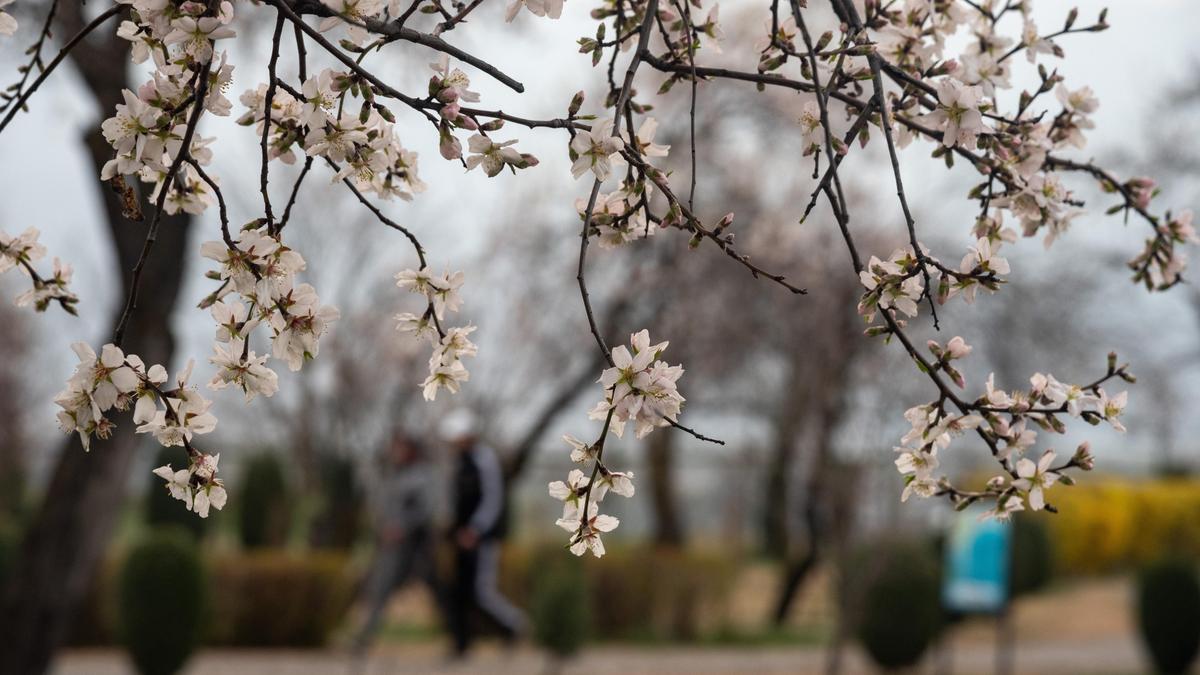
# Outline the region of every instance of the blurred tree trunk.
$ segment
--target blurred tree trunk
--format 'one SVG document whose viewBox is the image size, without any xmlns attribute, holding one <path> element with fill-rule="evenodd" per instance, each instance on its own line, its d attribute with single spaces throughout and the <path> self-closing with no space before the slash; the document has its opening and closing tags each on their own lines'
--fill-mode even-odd
<svg viewBox="0 0 1200 675">
<path fill-rule="evenodd" d="M 803 493 L 793 500 L 786 492 L 782 501 L 770 501 L 767 506 L 776 505 L 781 521 L 793 507 L 803 525 L 806 539 L 803 551 L 798 554 L 785 538 L 792 532 L 784 521 L 785 543 L 779 548 L 784 552 L 785 569 L 772 619 L 776 625 L 784 624 L 799 592 L 811 572 L 821 560 L 823 546 L 837 527 L 831 521 L 839 491 L 836 463 L 833 458 L 833 438 L 844 417 L 846 395 L 850 386 L 853 365 L 866 343 L 859 335 L 860 325 L 857 316 L 849 312 L 833 310 L 835 318 L 816 338 L 796 347 L 791 375 L 794 386 L 781 413 L 785 428 L 792 425 L 790 440 L 800 433 L 810 451 Z M 859 292 L 856 287 L 846 287 L 829 294 L 837 300 L 845 301 Z M 789 480 L 790 476 L 769 476 L 770 483 Z"/>
<path fill-rule="evenodd" d="M 28 525 L 0 610 L 0 631 L 4 645 L 0 659 L 0 675 L 27 675 L 45 672 L 54 654 L 68 636 L 71 622 L 103 556 L 124 497 L 129 467 L 140 438 L 135 436 L 133 424 L 125 418 L 109 440 L 98 442 L 91 453 L 85 453 L 74 435 L 62 450 L 38 513 Z M 155 249 L 144 270 L 138 307 L 128 326 L 124 347 L 150 364 L 169 366 L 175 343 L 169 331 L 169 318 L 180 288 L 189 217 L 163 218 Z M 74 49 L 72 59 L 97 104 L 101 117 L 107 116 L 121 100 L 121 90 L 129 86 L 126 77 L 128 43 L 116 37 L 111 24 Z M 104 211 L 117 255 L 121 292 L 117 312 L 121 311 L 133 268 L 143 245 L 152 208 L 142 200 L 147 220 L 136 224 L 124 219 L 118 199 L 106 187 L 103 191 Z M 93 163 L 98 188 L 100 169 L 113 153 L 95 125 L 84 138 Z M 58 33 L 74 36 L 86 22 L 80 3 L 60 3 Z"/>
<path fill-rule="evenodd" d="M 765 553 L 775 559 L 786 559 L 790 549 L 790 525 L 789 510 L 791 495 L 790 487 L 795 461 L 795 450 L 810 393 L 808 382 L 802 377 L 804 361 L 808 358 L 804 350 L 797 348 L 790 353 L 786 379 L 788 383 L 782 404 L 775 413 L 775 446 L 770 458 L 766 476 L 765 499 L 763 503 L 763 542 Z"/>
<path fill-rule="evenodd" d="M 665 429 L 657 433 L 651 435 L 647 450 L 649 462 L 651 495 L 654 521 L 653 540 L 656 545 L 675 547 L 683 546 L 684 538 L 684 527 L 678 507 L 677 481 L 674 475 L 677 431 Z"/>
<path fill-rule="evenodd" d="M 784 624 L 798 593 L 809 574 L 820 560 L 824 541 L 830 533 L 829 500 L 838 488 L 832 473 L 835 468 L 832 458 L 832 438 L 841 421 L 843 388 L 833 384 L 834 380 L 823 391 L 822 409 L 814 417 L 818 418 L 814 428 L 813 454 L 799 508 L 807 536 L 806 548 L 799 557 L 789 556 L 787 562 L 773 618 L 776 625 Z"/>
<path fill-rule="evenodd" d="M 0 528 L 8 526 L 12 519 L 19 518 L 24 505 L 27 470 L 27 447 L 23 416 L 27 408 L 22 380 L 28 376 L 29 336 L 25 322 L 24 310 L 5 304 L 0 310 L 0 348 L 6 356 L 0 364 L 0 419 L 6 421 L 0 427 Z"/>
</svg>

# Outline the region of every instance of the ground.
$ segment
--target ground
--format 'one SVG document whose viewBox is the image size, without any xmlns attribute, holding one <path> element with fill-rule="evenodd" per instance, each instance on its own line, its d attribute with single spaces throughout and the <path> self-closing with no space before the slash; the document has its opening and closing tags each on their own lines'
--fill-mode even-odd
<svg viewBox="0 0 1200 675">
<path fill-rule="evenodd" d="M 1093 579 L 1056 588 L 1019 602 L 1013 616 L 1017 637 L 1016 672 L 1041 675 L 1127 674 L 1144 672 L 1145 664 L 1129 614 L 1131 586 L 1127 578 Z M 541 653 L 528 646 L 508 652 L 487 644 L 464 663 L 449 663 L 444 659 L 445 645 L 437 641 L 404 642 L 381 645 L 364 661 L 358 664 L 341 652 L 226 650 L 206 650 L 194 659 L 184 675 L 299 675 L 455 673 L 521 674 L 553 672 L 553 664 Z M 820 646 L 655 646 L 601 645 L 590 648 L 561 667 L 564 674 L 672 675 L 752 673 L 756 675 L 823 673 L 826 654 Z M 995 624 L 987 620 L 976 620 L 954 629 L 940 651 L 929 656 L 920 673 L 993 673 L 995 660 Z M 133 671 L 120 650 L 88 650 L 65 653 L 54 670 L 55 675 L 125 675 Z M 847 654 L 844 673 L 872 673 L 864 656 L 853 648 Z"/>
</svg>

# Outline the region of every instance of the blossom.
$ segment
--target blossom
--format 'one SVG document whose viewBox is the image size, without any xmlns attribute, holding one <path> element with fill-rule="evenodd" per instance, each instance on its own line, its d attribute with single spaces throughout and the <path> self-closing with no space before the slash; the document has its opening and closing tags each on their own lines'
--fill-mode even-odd
<svg viewBox="0 0 1200 675">
<path fill-rule="evenodd" d="M 593 501 L 589 504 L 586 521 L 578 512 L 571 518 L 564 517 L 557 520 L 555 524 L 572 533 L 569 550 L 576 556 L 580 556 L 590 549 L 596 558 L 603 557 L 605 550 L 599 534 L 614 530 L 619 524 L 619 520 L 615 517 L 598 513 L 598 504 Z"/>
<path fill-rule="evenodd" d="M 450 69 L 448 55 L 442 54 L 439 60 L 430 64 L 430 68 L 435 72 L 435 76 L 430 79 L 429 88 L 429 94 L 444 103 L 454 103 L 458 101 L 473 102 L 479 101 L 479 94 L 468 89 L 470 85 L 470 79 L 461 69 Z M 561 9 L 561 0 L 558 1 Z"/>
<path fill-rule="evenodd" d="M 192 459 L 187 469 L 175 470 L 169 465 L 156 468 L 153 473 L 166 481 L 166 488 L 172 497 L 184 502 L 187 509 L 193 511 L 202 518 L 207 518 L 211 507 L 221 511 L 227 501 L 227 493 L 221 480 L 215 477 L 219 456 L 204 454 Z"/>
<path fill-rule="evenodd" d="M 78 297 L 67 289 L 73 275 L 73 269 L 55 256 L 53 263 L 51 277 L 35 279 L 32 287 L 17 297 L 15 302 L 18 307 L 33 305 L 38 312 L 45 311 L 51 301 L 58 301 L 67 312 L 75 314 L 74 306 L 78 301 Z"/>
<path fill-rule="evenodd" d="M 590 480 L 582 471 L 575 469 L 568 473 L 567 481 L 556 481 L 549 483 L 548 490 L 551 497 L 560 501 L 564 502 L 563 519 L 578 519 L 582 506 L 582 502 L 587 491 Z"/>
<path fill-rule="evenodd" d="M 454 327 L 447 330 L 445 335 L 435 349 L 432 359 L 442 362 L 448 362 L 466 356 L 475 356 L 478 350 L 476 345 L 467 337 L 476 330 L 477 326 L 466 326 L 464 327 Z"/>
<path fill-rule="evenodd" d="M 384 8 L 384 0 L 320 0 L 328 8 L 336 15 L 325 18 L 318 26 L 318 30 L 324 32 L 339 25 L 345 25 L 346 35 L 354 43 L 361 46 L 371 34 L 367 29 L 346 21 L 361 23 L 368 19 L 376 17 Z"/>
<path fill-rule="evenodd" d="M 993 519 L 1000 521 L 1008 521 L 1015 513 L 1024 511 L 1024 503 L 1020 499 L 1013 495 L 1003 495 L 998 498 L 996 505 L 993 508 L 986 511 L 980 516 L 980 520 Z"/>
<path fill-rule="evenodd" d="M 1021 458 L 1016 465 L 1016 470 L 1019 478 L 1013 481 L 1013 485 L 1019 489 L 1026 492 L 1030 508 L 1035 511 L 1042 510 L 1045 506 L 1044 491 L 1053 485 L 1060 477 L 1058 473 L 1049 470 L 1056 455 L 1053 451 L 1046 451 L 1036 464 L 1028 458 Z"/>
<path fill-rule="evenodd" d="M 236 36 L 236 31 L 225 25 L 216 17 L 204 17 L 196 18 L 188 16 L 184 16 L 174 20 L 171 24 L 173 30 L 162 39 L 166 45 L 181 44 L 185 52 L 199 61 L 206 61 L 212 57 L 212 41 Z"/>
<path fill-rule="evenodd" d="M 633 481 L 634 476 L 633 472 L 626 472 L 612 471 L 600 465 L 600 478 L 594 490 L 594 498 L 598 501 L 602 499 L 605 494 L 610 491 L 621 496 L 629 498 L 635 494 L 635 487 Z"/>
<path fill-rule="evenodd" d="M 1066 88 L 1062 83 L 1055 88 L 1055 96 L 1066 110 L 1086 115 L 1093 113 L 1098 109 L 1099 103 L 1091 87 L 1086 86 L 1072 91 Z"/>
<path fill-rule="evenodd" d="M 79 361 L 64 390 L 55 395 L 55 403 L 62 409 L 57 416 L 59 426 L 65 433 L 77 432 L 85 449 L 89 449 L 91 435 L 106 438 L 114 426 L 103 414 L 113 407 L 126 408 L 130 400 L 130 394 L 138 389 L 141 373 L 144 367 L 141 360 L 134 355 L 127 356 L 115 345 L 105 344 L 98 356 L 87 343 L 78 342 L 71 346 Z"/>
<path fill-rule="evenodd" d="M 628 213 L 629 197 L 625 190 L 619 190 L 612 193 L 597 193 L 596 201 L 592 204 L 591 227 L 597 236 L 597 244 L 602 249 L 612 249 L 641 238 L 653 236 L 658 226 L 648 224 L 644 212 L 640 209 L 632 213 Z M 587 218 L 588 199 L 578 198 L 574 204 L 581 219 Z"/>
<path fill-rule="evenodd" d="M 895 261 L 909 257 L 904 251 L 894 252 L 887 263 L 874 256 L 870 258 L 867 267 L 859 273 L 860 282 L 868 291 L 867 302 L 860 304 L 859 310 L 867 316 L 868 320 L 873 317 L 873 307 L 877 306 L 882 309 L 896 309 L 911 317 L 916 316 L 918 312 L 917 304 L 924 292 L 924 285 L 919 273 L 907 272 Z"/>
<path fill-rule="evenodd" d="M 447 364 L 437 364 L 432 367 L 429 375 L 422 384 L 423 396 L 427 401 L 436 400 L 436 395 L 439 388 L 445 388 L 452 393 L 457 393 L 460 389 L 460 383 L 469 380 L 469 373 L 460 361 L 455 360 Z"/>
<path fill-rule="evenodd" d="M 259 357 L 252 351 L 247 351 L 243 359 L 243 340 L 237 339 L 229 342 L 228 347 L 219 342 L 214 345 L 215 355 L 210 360 L 218 369 L 208 386 L 216 391 L 233 384 L 241 388 L 245 394 L 247 403 L 259 394 L 270 397 L 278 390 L 278 375 L 266 365 L 267 355 Z"/>
<path fill-rule="evenodd" d="M 419 337 L 425 337 L 436 343 L 440 339 L 437 329 L 432 320 L 428 315 L 423 315 L 419 316 L 411 313 L 399 313 L 394 318 L 397 323 L 396 330 L 402 332 L 410 332 Z"/>
<path fill-rule="evenodd" d="M 0 230 L 0 274 L 5 272 L 20 264 L 27 264 L 38 260 L 46 254 L 46 248 L 37 241 L 40 235 L 38 228 L 28 227 L 20 235 L 10 236 Z"/>
<path fill-rule="evenodd" d="M 275 300 L 275 311 L 270 315 L 269 322 L 275 334 L 272 340 L 272 355 L 287 362 L 290 371 L 299 371 L 306 361 L 315 358 L 319 352 L 319 340 L 332 323 L 340 319 L 340 313 L 336 307 L 322 304 L 312 286 L 306 283 L 290 288 L 290 282 Z"/>
<path fill-rule="evenodd" d="M 1119 432 L 1124 432 L 1127 430 L 1118 418 L 1125 408 L 1127 401 L 1127 392 L 1122 392 L 1113 397 L 1109 397 L 1105 390 L 1101 388 L 1098 392 L 1099 397 L 1096 405 L 1101 416 L 1108 421 L 1115 430 Z"/>
<path fill-rule="evenodd" d="M 18 23 L 12 15 L 4 11 L 0 11 L 0 35 L 13 35 L 18 27 Z M 1 8 L 11 3 L 15 0 L 0 0 L 0 8 Z"/>
<path fill-rule="evenodd" d="M 905 502 L 913 495 L 923 498 L 928 498 L 934 496 L 937 492 L 939 488 L 938 482 L 931 478 L 927 477 L 920 477 L 915 475 L 908 480 L 901 494 L 901 501 Z"/>
<path fill-rule="evenodd" d="M 281 247 L 279 241 L 262 230 L 248 229 L 240 232 L 234 242 L 234 248 L 229 248 L 224 241 L 212 241 L 204 242 L 201 247 L 201 255 L 219 263 L 218 278 L 230 281 L 234 290 L 244 295 L 254 294 L 259 279 L 263 276 L 262 269 L 267 263 L 269 257 Z"/>
<path fill-rule="evenodd" d="M 188 381 L 195 361 L 189 360 L 187 367 L 176 376 L 176 389 L 169 397 L 164 395 L 161 400 L 165 408 L 157 410 L 147 421 L 136 427 L 136 433 L 150 433 L 163 446 L 187 446 L 195 435 L 209 433 L 214 430 L 217 424 L 217 419 L 209 410 L 212 402 L 201 397 L 195 387 L 189 386 Z"/>
<path fill-rule="evenodd" d="M 357 116 L 343 115 L 340 119 L 327 121 L 324 125 L 311 129 L 304 139 L 304 148 L 307 155 L 324 157 L 335 162 L 343 162 L 357 151 L 359 147 L 367 144 L 370 139 L 365 126 L 359 120 Z"/>
<path fill-rule="evenodd" d="M 921 117 L 922 121 L 933 126 L 935 130 L 942 132 L 942 144 L 947 147 L 958 145 L 969 149 L 975 146 L 978 135 L 983 132 L 982 115 L 980 111 L 980 93 L 977 87 L 965 85 L 951 79 L 945 79 L 937 84 L 938 105 L 935 110 Z"/>
<path fill-rule="evenodd" d="M 419 270 L 403 270 L 395 275 L 397 286 L 412 292 L 425 295 L 433 308 L 435 316 L 440 320 L 445 319 L 445 311 L 457 312 L 463 303 L 459 291 L 465 279 L 463 272 L 448 273 L 438 276 L 433 274 L 426 267 Z"/>
<path fill-rule="evenodd" d="M 999 60 L 994 54 L 984 52 L 974 55 L 964 55 L 961 80 L 966 84 L 973 85 L 978 85 L 984 95 L 994 97 L 997 89 L 1008 89 L 1010 85 L 1010 74 L 1007 62 Z"/>
<path fill-rule="evenodd" d="M 162 155 L 165 149 L 165 139 L 159 128 L 159 120 L 163 113 L 160 109 L 142 100 L 130 90 L 126 89 L 122 91 L 124 103 L 116 105 L 116 115 L 105 120 L 101 125 L 103 135 L 117 153 L 117 158 L 106 163 L 102 170 L 102 179 L 107 179 L 115 175 L 136 173 L 143 167 L 162 168 Z"/>
<path fill-rule="evenodd" d="M 202 518 L 208 518 L 210 506 L 220 511 L 227 502 L 227 493 L 225 489 L 217 480 L 195 491 L 193 502 L 193 510 Z"/>
<path fill-rule="evenodd" d="M 676 382 L 683 373 L 682 366 L 671 366 L 656 359 L 668 346 L 668 341 L 651 345 L 648 331 L 644 330 L 630 336 L 631 351 L 622 344 L 611 351 L 613 366 L 603 371 L 599 381 L 608 393 L 606 399 L 598 403 L 588 415 L 593 419 L 607 419 L 611 410 L 610 428 L 618 437 L 622 435 L 626 422 L 634 421 L 636 438 L 642 438 L 658 427 L 667 426 L 677 417 L 685 400 L 677 391 Z"/>
<path fill-rule="evenodd" d="M 619 137 L 613 135 L 612 131 L 614 122 L 611 118 L 595 122 L 590 131 L 578 131 L 571 140 L 570 147 L 574 160 L 571 170 L 573 177 L 577 179 L 589 170 L 593 172 L 597 180 L 604 181 L 612 174 L 612 156 L 622 150 L 622 143 Z"/>
<path fill-rule="evenodd" d="M 340 80 L 346 76 L 344 72 L 336 72 L 330 69 L 324 69 L 319 73 L 305 80 L 300 90 L 305 99 L 302 105 L 302 122 L 311 128 L 323 128 L 332 111 L 336 110 L 338 96 L 344 89 Z"/>
<path fill-rule="evenodd" d="M 915 450 L 907 450 L 903 448 L 897 448 L 901 453 L 894 462 L 899 472 L 905 475 L 911 474 L 919 478 L 929 478 L 930 474 L 940 465 L 936 455 L 936 447 L 929 451 Z"/>
<path fill-rule="evenodd" d="M 646 157 L 667 157 L 670 148 L 670 145 L 660 145 L 653 142 L 658 126 L 658 122 L 653 118 L 647 117 L 640 126 L 634 139 L 634 144 L 640 154 Z"/>
<path fill-rule="evenodd" d="M 190 483 L 191 472 L 188 468 L 174 471 L 170 465 L 155 468 L 152 473 L 166 480 L 166 487 L 171 497 L 178 500 L 184 501 L 189 511 L 193 506 L 193 494 Z"/>
<path fill-rule="evenodd" d="M 471 170 L 482 164 L 485 174 L 489 177 L 493 177 L 499 174 L 506 165 L 518 165 L 522 163 L 522 155 L 511 146 L 518 141 L 514 140 L 497 143 L 482 134 L 475 134 L 469 140 L 468 145 L 469 151 L 473 154 L 466 159 L 467 170 Z"/>
<path fill-rule="evenodd" d="M 522 7 L 526 8 L 530 13 L 540 17 L 545 16 L 552 19 L 556 19 L 560 18 L 564 2 L 564 0 L 513 0 L 506 9 L 505 18 L 506 22 L 511 22 L 519 12 Z"/>
<path fill-rule="evenodd" d="M 814 100 L 805 103 L 799 120 L 802 132 L 801 145 L 804 156 L 820 151 L 824 142 L 823 130 L 818 103 Z"/>
<path fill-rule="evenodd" d="M 592 445 L 580 440 L 572 435 L 566 434 L 561 438 L 572 448 L 570 455 L 571 462 L 581 463 L 595 458 L 596 454 L 595 449 Z"/>
<path fill-rule="evenodd" d="M 1056 54 L 1058 48 L 1051 40 L 1043 38 L 1039 35 L 1037 27 L 1034 21 L 1027 19 L 1023 25 L 1021 46 L 1024 46 L 1027 59 L 1030 63 L 1036 62 L 1037 54 Z"/>
</svg>

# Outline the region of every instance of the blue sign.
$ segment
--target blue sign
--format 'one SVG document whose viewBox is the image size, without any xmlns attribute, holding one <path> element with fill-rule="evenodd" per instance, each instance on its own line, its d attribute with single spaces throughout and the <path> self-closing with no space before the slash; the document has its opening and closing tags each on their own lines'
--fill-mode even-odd
<svg viewBox="0 0 1200 675">
<path fill-rule="evenodd" d="M 985 509 L 981 506 L 969 508 L 958 514 L 947 540 L 942 598 L 946 610 L 962 613 L 998 613 L 1006 606 L 1008 597 L 1011 536 L 1011 523 L 994 519 L 981 520 L 980 516 Z"/>
</svg>

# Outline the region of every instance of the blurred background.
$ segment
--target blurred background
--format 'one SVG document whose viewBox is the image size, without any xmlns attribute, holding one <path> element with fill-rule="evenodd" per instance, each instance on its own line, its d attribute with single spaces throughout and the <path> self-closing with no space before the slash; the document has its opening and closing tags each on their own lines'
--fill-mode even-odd
<svg viewBox="0 0 1200 675">
<path fill-rule="evenodd" d="M 891 448 L 906 429 L 902 411 L 932 395 L 900 351 L 864 337 L 854 309 L 861 290 L 827 213 L 796 223 L 813 186 L 811 165 L 799 158 L 796 96 L 726 82 L 699 86 L 697 212 L 708 221 L 734 211 L 739 248 L 810 290 L 803 298 L 752 278 L 718 252 L 667 232 L 616 250 L 592 250 L 588 275 L 601 326 L 613 344 L 642 327 L 671 343 L 666 360 L 683 364 L 684 423 L 727 442 L 719 447 L 670 431 L 609 442 L 609 465 L 636 473 L 636 498 L 604 502 L 621 521 L 602 560 L 570 557 L 546 486 L 572 468 L 562 433 L 586 438 L 596 430 L 585 414 L 601 395 L 598 362 L 574 284 L 578 222 L 573 203 L 587 187 L 570 179 L 564 135 L 511 129 L 540 166 L 491 179 L 438 157 L 436 138 L 416 122 L 402 142 L 419 153 L 426 192 L 384 211 L 422 237 L 434 268 L 466 271 L 464 317 L 479 327 L 470 381 L 459 396 L 421 401 L 426 347 L 394 332 L 390 315 L 414 310 L 391 276 L 415 263 L 407 242 L 379 224 L 317 166 L 286 234 L 309 263 L 305 279 L 342 312 L 318 359 L 298 375 L 281 371 L 280 393 L 247 407 L 238 395 L 214 395 L 220 424 L 205 446 L 219 453 L 230 506 L 202 521 L 169 498 L 150 469 L 185 457 L 146 441 L 108 487 L 124 500 L 55 673 L 135 673 L 123 646 L 162 641 L 196 646 L 186 672 L 489 672 L 866 672 L 913 667 L 919 672 L 1135 673 L 1185 671 L 1200 639 L 1200 481 L 1194 396 L 1200 383 L 1200 293 L 1190 284 L 1156 296 L 1130 284 L 1123 263 L 1140 249 L 1142 232 L 1103 214 L 1107 198 L 1083 179 L 1070 185 L 1089 210 L 1052 249 L 1026 239 L 1007 249 L 1014 274 L 999 294 L 944 308 L 942 341 L 959 334 L 976 348 L 965 374 L 972 392 L 994 371 L 998 387 L 1019 388 L 1038 370 L 1071 382 L 1089 379 L 1114 349 L 1136 374 L 1122 436 L 1097 428 L 1050 439 L 1062 453 L 1090 439 L 1098 469 L 1052 494 L 1060 514 L 1020 514 L 1008 528 L 988 529 L 936 502 L 902 504 Z M 103 343 L 120 302 L 120 232 L 108 220 L 88 143 L 111 109 L 97 104 L 95 71 L 120 74 L 120 57 L 105 64 L 63 69 L 0 142 L 0 224 L 10 233 L 37 226 L 51 252 L 75 266 L 81 316 L 35 315 L 0 303 L 0 583 L 15 566 L 22 534 L 42 504 L 61 452 L 77 452 L 54 429 L 52 397 L 73 369 L 70 342 Z M 453 456 L 437 431 L 438 421 L 454 408 L 472 408 L 502 465 L 508 507 L 498 586 L 529 618 L 528 635 L 512 650 L 489 638 L 467 660 L 451 662 L 434 592 L 410 582 L 391 595 L 372 646 L 358 659 L 351 648 L 366 613 L 364 581 L 375 562 L 381 528 L 374 500 L 394 465 L 390 449 L 397 430 L 422 444 L 429 467 L 435 533 L 451 518 Z M 1182 0 L 1155 0 L 1113 7 L 1108 32 L 1063 39 L 1066 84 L 1093 87 L 1101 102 L 1083 159 L 1094 158 L 1119 176 L 1151 175 L 1163 188 L 1157 204 L 1183 209 L 1200 198 L 1195 27 L 1200 9 Z M 453 33 L 455 45 L 486 56 L 528 86 L 519 96 L 472 72 L 485 106 L 533 117 L 559 116 L 580 88 L 595 111 L 603 79 L 576 50 L 575 39 L 590 33 L 587 3 L 571 0 L 559 22 L 522 17 L 505 27 L 499 2 Z M 166 288 L 160 330 L 174 338 L 171 371 L 196 358 L 196 381 L 208 380 L 212 321 L 196 304 L 211 291 L 199 243 L 217 238 L 216 214 L 175 225 L 177 242 L 160 250 L 171 268 L 148 280 Z M 902 156 L 915 217 L 935 256 L 956 262 L 971 241 L 970 171 L 944 171 L 919 143 Z M 882 258 L 906 239 L 881 149 L 875 142 L 843 164 L 861 248 Z M 235 224 L 258 217 L 258 145 L 232 117 L 206 119 L 200 133 L 218 137 L 211 173 L 220 177 Z M 721 7 L 728 47 L 704 63 L 753 69 L 753 41 L 767 17 L 761 3 L 731 2 Z M 676 185 L 689 182 L 687 87 L 676 87 L 654 110 Z M 434 53 L 407 46 L 371 59 L 374 70 L 403 91 L 423 91 Z M 241 38 L 228 45 L 235 69 L 231 100 L 264 78 L 266 53 Z M 965 443 L 942 466 L 961 480 L 985 481 L 991 460 Z M 241 3 L 240 36 L 269 39 L 271 12 Z M 147 625 L 142 603 L 178 601 L 178 626 Z M 1033 15 L 1042 27 L 1058 26 L 1068 6 L 1041 2 Z M 454 562 L 441 535 L 434 537 L 439 578 L 449 579 Z M 31 1 L 11 10 L 28 27 L 44 11 Z M 287 189 L 298 167 L 273 167 L 273 187 Z M 1036 76 L 1020 58 L 1013 73 L 1017 90 Z M 0 50 L 4 65 L 19 63 L 19 38 Z M 643 68 L 640 88 L 657 88 L 663 78 Z M 0 278 L 4 296 L 16 296 L 22 279 Z M 1081 17 L 1095 17 L 1103 3 L 1080 2 Z"/>
</svg>

